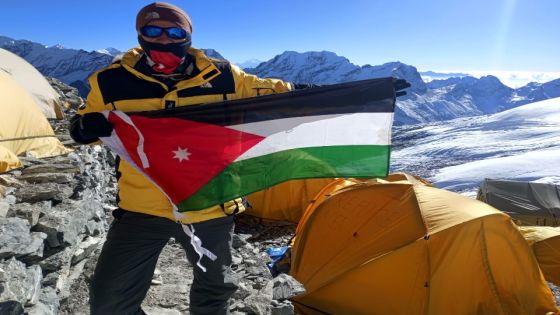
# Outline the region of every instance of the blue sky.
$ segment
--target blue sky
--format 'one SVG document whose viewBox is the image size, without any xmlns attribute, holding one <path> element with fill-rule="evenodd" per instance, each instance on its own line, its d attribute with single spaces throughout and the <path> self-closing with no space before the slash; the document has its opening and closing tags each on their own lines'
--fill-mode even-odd
<svg viewBox="0 0 560 315">
<path fill-rule="evenodd" d="M 349 0 L 293 0 L 275 1 L 253 0 L 220 1 L 198 0 L 179 0 L 172 2 L 187 10 L 194 23 L 193 46 L 203 48 L 213 48 L 232 61 L 241 62 L 254 58 L 265 61 L 287 50 L 302 52 L 328 50 L 346 57 L 352 62 L 359 65 L 370 64 L 374 65 L 397 60 L 415 66 L 421 70 L 454 70 L 560 72 L 560 42 L 558 32 L 560 28 L 560 0 Z M 111 47 L 124 50 L 136 45 L 136 36 L 134 28 L 135 16 L 139 8 L 153 1 L 78 1 L 62 0 L 48 1 L 30 0 L 26 1 L 3 1 L 0 34 L 17 39 L 27 39 L 49 45 L 60 44 L 68 48 L 79 48 L 90 50 Z"/>
</svg>

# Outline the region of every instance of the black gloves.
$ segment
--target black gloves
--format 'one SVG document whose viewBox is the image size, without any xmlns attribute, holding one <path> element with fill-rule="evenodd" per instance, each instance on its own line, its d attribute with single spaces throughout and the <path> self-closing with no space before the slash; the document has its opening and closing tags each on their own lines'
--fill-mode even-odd
<svg viewBox="0 0 560 315">
<path fill-rule="evenodd" d="M 393 85 L 395 92 L 395 96 L 397 97 L 401 96 L 406 95 L 406 91 L 400 91 L 402 90 L 410 87 L 412 85 L 409 83 L 404 79 L 399 79 L 393 78 Z"/>
<path fill-rule="evenodd" d="M 292 83 L 294 91 L 295 90 L 305 89 L 312 88 L 321 87 L 322 85 L 313 84 L 309 83 Z"/>
<path fill-rule="evenodd" d="M 105 137 L 110 136 L 114 126 L 107 120 L 103 114 L 95 112 L 97 113 L 88 113 L 82 116 L 78 115 L 74 116 L 71 120 L 70 129 L 70 135 L 77 143 L 86 144 L 97 141 L 101 137 Z"/>
</svg>

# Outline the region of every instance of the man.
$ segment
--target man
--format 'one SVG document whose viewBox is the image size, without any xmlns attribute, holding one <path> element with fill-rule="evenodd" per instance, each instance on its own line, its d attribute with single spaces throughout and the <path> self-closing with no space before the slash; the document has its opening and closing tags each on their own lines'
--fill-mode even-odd
<svg viewBox="0 0 560 315">
<path fill-rule="evenodd" d="M 92 314 L 143 314 L 140 306 L 149 288 L 159 254 L 170 238 L 175 238 L 184 248 L 194 270 L 194 278 L 190 292 L 190 314 L 228 314 L 228 299 L 238 289 L 231 270 L 231 242 L 234 224 L 232 215 L 243 211 L 244 207 L 239 200 L 190 213 L 188 217 L 178 218 L 173 213 L 171 203 L 160 190 L 125 161 L 119 160 L 117 164 L 118 192 L 118 209 L 113 212 L 115 219 L 109 231 L 96 267 L 91 287 L 90 304 Z M 201 51 L 191 47 L 192 24 L 190 18 L 182 9 L 168 3 L 153 3 L 141 9 L 137 16 L 136 25 L 140 47 L 132 49 L 125 53 L 121 60 L 93 74 L 89 80 L 91 89 L 85 105 L 72 120 L 70 131 L 74 141 L 85 144 L 96 142 L 100 137 L 109 136 L 113 128 L 100 112 L 104 110 L 145 111 L 249 97 L 266 94 L 286 92 L 293 89 L 293 84 L 273 79 L 262 79 L 246 73 L 228 62 L 210 59 Z M 204 256 L 201 261 L 206 271 L 196 266 L 198 256 L 181 224 L 191 224 L 204 247 L 218 257 L 214 260 Z M 169 135 L 173 135 L 174 130 L 169 130 Z"/>
</svg>

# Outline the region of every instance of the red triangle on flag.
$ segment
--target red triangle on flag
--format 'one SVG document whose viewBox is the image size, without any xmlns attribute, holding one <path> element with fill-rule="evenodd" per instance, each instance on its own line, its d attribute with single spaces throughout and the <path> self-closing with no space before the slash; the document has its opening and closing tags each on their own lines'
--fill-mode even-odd
<svg viewBox="0 0 560 315">
<path fill-rule="evenodd" d="M 109 121 L 114 125 L 116 134 L 134 163 L 166 193 L 176 205 L 185 200 L 221 172 L 242 154 L 264 139 L 264 137 L 231 129 L 225 127 L 176 118 L 149 118 L 136 115 L 129 116 L 134 125 L 134 127 L 117 116 L 112 111 L 109 115 Z M 140 152 L 144 152 L 150 166 L 144 169 Z M 140 136 L 139 131 L 143 138 L 143 151 L 139 146 Z"/>
</svg>

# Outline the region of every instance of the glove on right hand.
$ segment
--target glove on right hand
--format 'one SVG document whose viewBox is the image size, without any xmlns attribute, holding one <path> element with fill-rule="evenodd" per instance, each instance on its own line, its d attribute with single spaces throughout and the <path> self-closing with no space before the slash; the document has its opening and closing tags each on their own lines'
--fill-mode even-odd
<svg viewBox="0 0 560 315">
<path fill-rule="evenodd" d="M 82 137 L 88 139 L 93 139 L 101 137 L 105 137 L 110 136 L 113 130 L 113 126 L 106 118 L 103 114 L 95 112 L 96 113 L 88 113 L 82 116 L 79 120 L 79 131 Z"/>
</svg>

